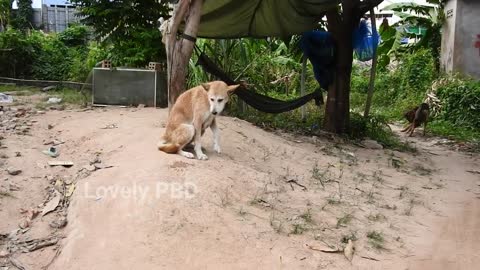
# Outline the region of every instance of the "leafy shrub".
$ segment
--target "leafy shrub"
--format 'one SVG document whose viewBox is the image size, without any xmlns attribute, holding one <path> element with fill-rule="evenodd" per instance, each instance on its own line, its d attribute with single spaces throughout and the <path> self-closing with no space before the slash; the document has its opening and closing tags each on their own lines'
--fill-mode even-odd
<svg viewBox="0 0 480 270">
<path fill-rule="evenodd" d="M 69 48 L 55 35 L 39 36 L 42 34 L 37 34 L 41 42 L 41 49 L 36 54 L 36 58 L 32 65 L 33 78 L 47 80 L 66 80 L 69 72 L 70 66 Z"/>
<path fill-rule="evenodd" d="M 442 102 L 442 108 L 440 118 L 449 121 L 454 124 L 475 129 L 480 128 L 480 81 L 453 79 L 448 81 L 440 86 L 437 91 L 438 96 Z"/>
<path fill-rule="evenodd" d="M 0 32 L 0 55 L 0 76 L 23 78 L 32 76 L 32 65 L 35 60 L 37 54 L 41 49 L 41 40 L 35 36 L 28 36 L 21 32 L 12 28 L 8 28 L 5 32 Z"/>
<path fill-rule="evenodd" d="M 58 34 L 58 36 L 59 40 L 67 46 L 71 47 L 80 46 L 86 46 L 88 41 L 88 28 L 85 26 L 77 24 L 71 24 L 69 28 L 68 28 L 64 31 Z"/>
</svg>

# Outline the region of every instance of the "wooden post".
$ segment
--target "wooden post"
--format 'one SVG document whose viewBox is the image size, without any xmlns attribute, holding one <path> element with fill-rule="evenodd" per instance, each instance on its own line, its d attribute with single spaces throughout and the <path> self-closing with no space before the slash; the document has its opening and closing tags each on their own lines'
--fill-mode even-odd
<svg viewBox="0 0 480 270">
<path fill-rule="evenodd" d="M 193 51 L 194 42 L 183 38 L 177 39 L 177 35 L 180 24 L 185 21 L 184 35 L 185 34 L 192 37 L 196 37 L 198 30 L 198 26 L 200 21 L 201 11 L 203 0 L 180 0 L 175 7 L 166 39 L 167 62 L 168 86 L 168 105 L 170 109 L 173 105 L 180 94 L 185 91 L 186 74 L 189 60 Z"/>
<path fill-rule="evenodd" d="M 374 88 L 376 72 L 377 60 L 377 49 L 375 45 L 374 49 L 374 53 L 372 61 L 372 65 L 370 75 L 369 88 L 367 96 L 366 104 L 364 113 L 364 117 L 368 117 L 370 111 Z M 376 32 L 376 20 L 374 10 L 374 8 L 371 8 L 370 12 L 372 28 L 372 35 L 374 29 Z"/>
<path fill-rule="evenodd" d="M 307 57 L 304 55 L 303 54 L 302 61 L 302 65 L 301 82 L 301 86 L 300 90 L 301 92 L 301 96 L 304 96 L 305 94 L 305 83 L 306 71 Z M 306 110 L 305 105 L 301 107 L 301 113 L 302 121 L 305 120 L 305 119 Z"/>
</svg>

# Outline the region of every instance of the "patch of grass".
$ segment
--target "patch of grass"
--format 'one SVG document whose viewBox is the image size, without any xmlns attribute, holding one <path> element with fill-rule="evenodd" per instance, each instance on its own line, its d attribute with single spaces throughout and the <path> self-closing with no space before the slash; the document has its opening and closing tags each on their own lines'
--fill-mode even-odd
<svg viewBox="0 0 480 270">
<path fill-rule="evenodd" d="M 415 164 L 413 168 L 413 170 L 417 172 L 419 175 L 424 176 L 431 175 L 433 171 L 434 170 L 430 170 L 432 169 L 427 168 L 421 164 Z"/>
<path fill-rule="evenodd" d="M 329 166 L 325 171 L 321 171 L 318 165 L 318 163 L 315 163 L 314 166 L 311 171 L 312 173 L 312 178 L 320 183 L 323 188 L 325 188 L 325 183 L 329 181 L 330 181 L 329 174 Z"/>
<path fill-rule="evenodd" d="M 358 239 L 355 232 L 349 232 L 351 233 L 342 236 L 341 241 L 343 243 L 347 244 L 350 239 L 353 242 L 357 240 Z"/>
<path fill-rule="evenodd" d="M 60 88 L 60 89 L 53 91 L 52 94 L 62 99 L 62 103 L 75 104 L 75 105 L 86 106 L 91 102 L 91 93 L 88 91 L 83 91 L 67 88 Z"/>
<path fill-rule="evenodd" d="M 366 236 L 367 236 L 369 244 L 374 248 L 378 250 L 383 250 L 385 249 L 384 244 L 385 240 L 382 232 L 373 231 L 369 231 Z"/>
<path fill-rule="evenodd" d="M 309 208 L 307 211 L 299 216 L 301 218 L 307 223 L 314 223 L 312 218 L 311 211 Z"/>
<path fill-rule="evenodd" d="M 430 122 L 427 126 L 427 132 L 430 132 L 436 135 L 439 135 L 453 140 L 460 141 L 468 141 L 480 144 L 480 130 L 477 130 L 456 125 L 444 120 L 437 120 Z"/>
<path fill-rule="evenodd" d="M 270 224 L 272 228 L 273 228 L 276 233 L 281 233 L 283 230 L 283 222 L 277 219 L 275 215 L 275 212 L 272 212 L 270 216 Z"/>
<path fill-rule="evenodd" d="M 0 85 L 0 92 L 4 93 L 7 92 L 30 92 L 32 93 L 40 91 L 40 88 L 28 86 L 24 86 L 8 85 Z M 16 95 L 18 94 L 16 93 L 15 93 Z M 21 93 L 20 95 L 22 95 Z"/>
<path fill-rule="evenodd" d="M 413 211 L 414 206 L 418 204 L 420 204 L 420 202 L 414 199 L 411 199 L 409 202 L 408 206 L 407 207 L 404 212 L 404 215 L 409 216 L 411 216 Z"/>
<path fill-rule="evenodd" d="M 400 190 L 399 197 L 401 199 L 403 199 L 407 193 L 408 193 L 409 189 L 407 185 L 403 185 L 405 186 L 402 186 L 398 189 Z"/>
<path fill-rule="evenodd" d="M 350 214 L 345 214 L 345 215 L 337 219 L 336 229 L 337 227 L 337 229 L 341 227 L 345 227 L 350 223 L 353 218 L 354 217 Z"/>
<path fill-rule="evenodd" d="M 305 226 L 302 224 L 293 224 L 292 227 L 291 234 L 298 235 L 302 234 L 307 230 Z"/>
<path fill-rule="evenodd" d="M 385 220 L 386 218 L 385 216 L 379 213 L 375 214 L 371 214 L 367 216 L 367 219 L 371 221 L 377 222 Z"/>
<path fill-rule="evenodd" d="M 242 208 L 244 207 L 241 207 L 238 212 L 239 215 L 243 217 L 246 216 L 247 212 Z"/>
<path fill-rule="evenodd" d="M 372 115 L 366 118 L 359 114 L 351 113 L 351 126 L 350 137 L 353 139 L 362 139 L 366 137 L 376 141 L 382 145 L 386 148 L 392 149 L 405 152 L 416 152 L 416 148 L 413 147 L 406 142 L 402 142 L 394 133 L 389 127 L 388 122 L 386 118 L 378 115 Z"/>
<path fill-rule="evenodd" d="M 339 205 L 341 204 L 341 200 L 334 198 L 328 198 L 327 201 L 328 204 L 331 205 Z"/>
<path fill-rule="evenodd" d="M 14 197 L 10 192 L 2 190 L 0 190 L 0 198 L 5 197 L 7 197 L 14 198 Z"/>
<path fill-rule="evenodd" d="M 298 134 L 307 134 L 312 135 L 320 129 L 323 118 L 323 107 L 318 107 L 311 102 L 305 105 L 306 115 L 305 119 L 302 119 L 301 110 L 297 110 L 276 114 L 265 113 L 252 109 L 247 106 L 245 111 L 241 112 L 234 99 L 230 104 L 228 112 L 229 115 L 238 117 L 269 131 L 274 130 L 281 130 Z M 262 93 L 269 96 L 287 100 L 299 97 L 294 95 L 280 97 L 277 93 L 272 92 L 270 93 Z"/>
</svg>

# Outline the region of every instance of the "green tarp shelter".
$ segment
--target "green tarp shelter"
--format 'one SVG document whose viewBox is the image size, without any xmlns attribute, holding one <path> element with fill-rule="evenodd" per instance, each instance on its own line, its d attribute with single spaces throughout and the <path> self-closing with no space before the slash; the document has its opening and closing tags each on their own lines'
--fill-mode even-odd
<svg viewBox="0 0 480 270">
<path fill-rule="evenodd" d="M 293 34 L 300 34 L 306 31 L 315 29 L 327 10 L 337 7 L 339 0 L 205 0 L 202 9 L 202 13 L 197 36 L 205 38 L 230 38 L 253 37 L 259 38 L 268 37 L 287 37 Z"/>
</svg>

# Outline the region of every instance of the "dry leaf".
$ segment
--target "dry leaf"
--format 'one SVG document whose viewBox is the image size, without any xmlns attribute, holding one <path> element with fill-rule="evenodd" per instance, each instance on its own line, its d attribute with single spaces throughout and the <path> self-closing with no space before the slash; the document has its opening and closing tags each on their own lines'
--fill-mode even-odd
<svg viewBox="0 0 480 270">
<path fill-rule="evenodd" d="M 350 238 L 344 250 L 344 254 L 347 259 L 351 262 L 353 258 L 354 252 L 354 247 L 353 243 Z"/>
<path fill-rule="evenodd" d="M 70 184 L 69 186 L 68 184 L 67 190 L 65 195 L 66 197 L 70 197 L 73 193 L 76 187 L 75 184 Z"/>
<path fill-rule="evenodd" d="M 42 213 L 42 217 L 43 216 L 55 210 L 59 204 L 61 199 L 61 195 L 60 194 L 58 191 L 55 191 L 55 196 L 47 203 L 43 209 Z"/>
</svg>

